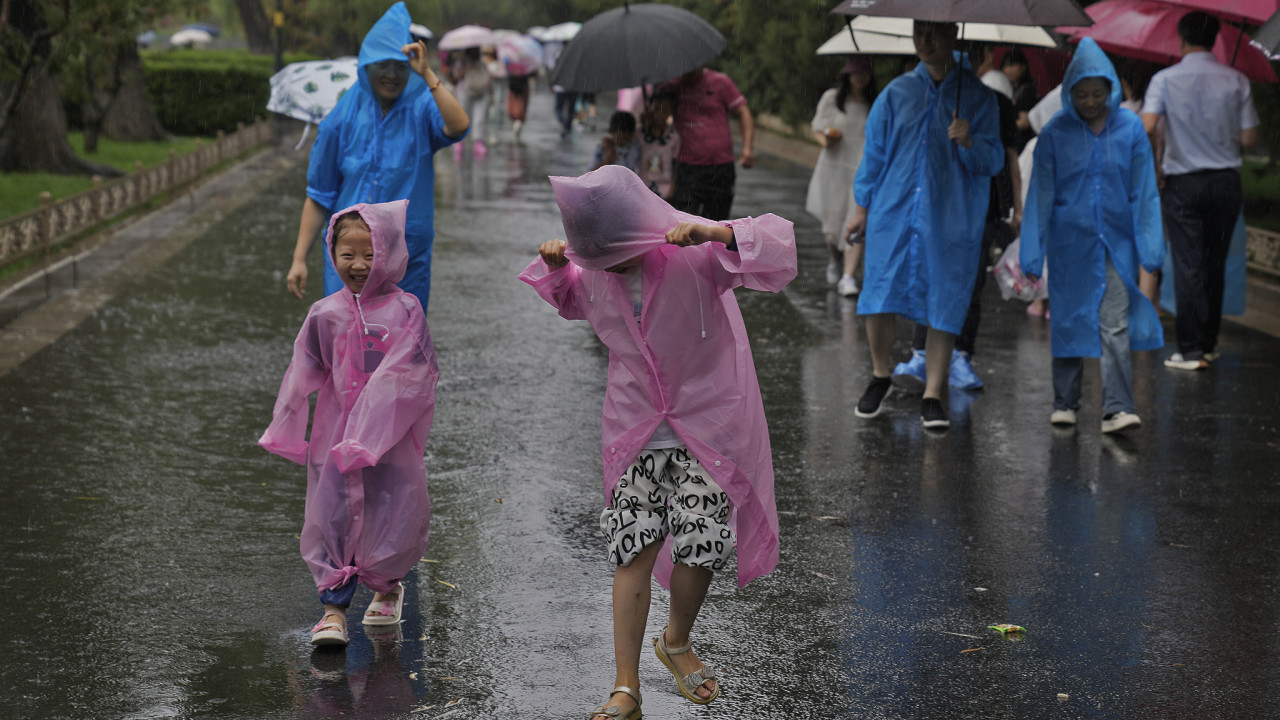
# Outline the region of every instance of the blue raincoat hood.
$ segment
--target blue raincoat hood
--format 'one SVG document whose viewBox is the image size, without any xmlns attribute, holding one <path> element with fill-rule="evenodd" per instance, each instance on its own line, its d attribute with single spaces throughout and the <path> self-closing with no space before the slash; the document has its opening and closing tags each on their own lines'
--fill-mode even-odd
<svg viewBox="0 0 1280 720">
<path fill-rule="evenodd" d="M 1110 90 L 1108 101 L 1108 117 L 1113 118 L 1122 101 L 1121 86 L 1113 65 L 1104 52 L 1091 37 L 1082 39 L 1066 71 L 1061 88 L 1062 107 L 1073 118 L 1080 122 L 1084 122 L 1077 111 L 1071 97 L 1071 92 L 1080 81 L 1090 78 L 1103 78 L 1109 82 Z"/>
<path fill-rule="evenodd" d="M 393 5 L 373 26 L 363 40 L 358 57 L 358 82 L 363 90 L 373 93 L 366 67 L 370 64 L 386 60 L 408 61 L 401 49 L 404 45 L 415 42 L 410 32 L 411 19 L 405 4 L 401 1 Z M 426 82 L 415 72 L 410 72 L 408 83 L 398 103 L 404 100 L 412 101 L 419 95 L 427 90 Z"/>
</svg>

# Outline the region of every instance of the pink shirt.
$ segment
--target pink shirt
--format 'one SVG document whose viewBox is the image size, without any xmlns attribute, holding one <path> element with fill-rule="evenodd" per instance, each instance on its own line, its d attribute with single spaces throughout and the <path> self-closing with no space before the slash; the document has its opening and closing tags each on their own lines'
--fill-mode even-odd
<svg viewBox="0 0 1280 720">
<path fill-rule="evenodd" d="M 728 75 L 705 68 L 697 78 L 689 82 L 680 79 L 669 84 L 679 93 L 674 116 L 677 131 L 681 138 L 681 147 L 676 158 L 679 162 L 695 165 L 714 165 L 734 162 L 733 141 L 729 125 L 729 112 L 747 102 Z"/>
</svg>

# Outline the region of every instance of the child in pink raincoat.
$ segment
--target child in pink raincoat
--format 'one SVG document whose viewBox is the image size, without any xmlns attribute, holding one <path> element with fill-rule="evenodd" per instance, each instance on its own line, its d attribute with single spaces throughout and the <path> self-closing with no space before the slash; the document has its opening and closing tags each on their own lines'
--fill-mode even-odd
<svg viewBox="0 0 1280 720">
<path fill-rule="evenodd" d="M 402 577 L 419 561 L 427 544 L 430 510 L 423 452 L 432 420 L 438 371 L 430 334 L 419 301 L 396 286 L 405 274 L 408 258 L 404 234 L 408 200 L 372 205 L 358 204 L 332 216 L 325 240 L 345 288 L 313 304 L 294 345 L 293 358 L 283 380 L 270 425 L 258 443 L 268 451 L 307 466 L 307 494 L 300 548 L 325 605 L 325 614 L 312 630 L 312 644 L 347 644 L 345 614 L 360 581 L 377 593 L 362 621 L 370 626 L 399 623 L 403 599 Z M 309 444 L 306 437 L 310 394 L 319 391 Z"/>
<path fill-rule="evenodd" d="M 609 350 L 609 371 L 602 420 L 605 509 L 600 520 L 615 570 L 613 589 L 616 684 L 608 702 L 594 710 L 591 719 L 640 717 L 639 656 L 649 607 L 651 571 L 672 592 L 668 626 L 652 641 L 657 655 L 676 678 L 683 697 L 701 705 L 719 696 L 715 673 L 693 654 L 688 637 L 715 570 L 721 569 L 737 546 L 739 586 L 774 569 L 780 556 L 769 436 L 748 339 L 732 289 L 739 286 L 777 292 L 796 276 L 797 262 L 792 223 L 773 215 L 717 223 L 674 210 L 628 169 L 612 164 L 577 178 L 551 178 L 569 242 L 548 241 L 520 276 L 567 319 L 586 319 Z"/>
</svg>

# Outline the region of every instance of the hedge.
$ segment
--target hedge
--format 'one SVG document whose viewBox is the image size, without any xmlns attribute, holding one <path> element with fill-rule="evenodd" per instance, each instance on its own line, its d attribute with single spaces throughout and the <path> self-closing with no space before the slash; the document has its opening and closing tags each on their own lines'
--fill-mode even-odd
<svg viewBox="0 0 1280 720">
<path fill-rule="evenodd" d="M 231 133 L 239 122 L 249 124 L 255 117 L 267 115 L 266 105 L 270 96 L 269 80 L 274 71 L 272 57 L 240 51 L 179 50 L 143 53 L 148 94 L 163 126 L 171 133 L 182 136 L 213 136 L 219 129 Z M 303 56 L 285 55 L 285 64 L 314 58 Z"/>
</svg>

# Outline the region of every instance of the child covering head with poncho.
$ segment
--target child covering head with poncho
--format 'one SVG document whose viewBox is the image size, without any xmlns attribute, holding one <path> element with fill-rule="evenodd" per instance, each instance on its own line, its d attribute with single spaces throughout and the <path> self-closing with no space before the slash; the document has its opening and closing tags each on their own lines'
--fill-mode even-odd
<svg viewBox="0 0 1280 720">
<path fill-rule="evenodd" d="M 628 169 L 611 164 L 577 178 L 551 178 L 569 242 L 548 241 L 520 276 L 567 319 L 586 319 L 609 350 L 609 371 L 602 418 L 602 452 L 606 503 L 600 523 L 616 571 L 613 580 L 616 684 L 608 702 L 592 711 L 591 719 L 640 717 L 639 658 L 649 606 L 651 573 L 672 590 L 668 626 L 653 641 L 656 655 L 677 679 L 681 694 L 693 703 L 708 704 L 720 694 L 714 672 L 692 653 L 689 636 L 714 572 L 723 568 L 736 548 L 739 586 L 773 570 L 780 556 L 768 430 L 745 327 L 732 290 L 739 286 L 776 292 L 794 278 L 798 266 L 792 223 L 773 215 L 717 223 L 675 211 Z"/>
<path fill-rule="evenodd" d="M 325 605 L 325 614 L 312 630 L 312 644 L 347 644 L 345 614 L 360 581 L 377 593 L 362 621 L 368 625 L 393 625 L 400 621 L 404 590 L 399 581 L 420 559 L 427 544 L 430 510 L 423 454 L 433 415 L 438 370 L 431 338 L 420 303 L 394 284 L 403 278 L 409 260 L 404 237 L 408 200 L 372 205 L 359 204 L 333 215 L 325 239 L 345 288 L 313 304 L 294 344 L 293 357 L 281 385 L 271 424 L 258 443 L 266 450 L 307 467 L 307 494 L 300 548 Z M 309 411 L 308 397 L 318 391 L 309 443 L 306 435 Z"/>
</svg>

